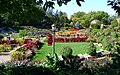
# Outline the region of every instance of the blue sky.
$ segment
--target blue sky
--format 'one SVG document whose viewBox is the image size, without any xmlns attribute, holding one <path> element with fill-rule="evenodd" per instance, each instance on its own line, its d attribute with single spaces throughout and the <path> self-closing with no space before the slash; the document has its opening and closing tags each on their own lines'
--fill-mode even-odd
<svg viewBox="0 0 120 75">
<path fill-rule="evenodd" d="M 68 5 L 63 5 L 60 7 L 56 4 L 55 3 L 55 7 L 54 11 L 58 10 L 59 11 L 66 12 L 69 18 L 70 16 L 71 15 L 75 13 L 75 12 L 82 11 L 87 13 L 91 11 L 103 11 L 108 12 L 109 15 L 115 15 L 115 12 L 112 8 L 111 10 L 111 6 L 107 6 L 107 0 L 85 0 L 85 2 L 80 3 L 83 5 L 80 7 L 76 4 L 76 0 L 71 0 L 72 1 L 67 4 Z"/>
</svg>

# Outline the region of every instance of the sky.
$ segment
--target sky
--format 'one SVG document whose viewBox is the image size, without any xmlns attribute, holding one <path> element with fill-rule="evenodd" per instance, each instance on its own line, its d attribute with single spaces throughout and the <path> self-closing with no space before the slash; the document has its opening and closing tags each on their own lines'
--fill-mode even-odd
<svg viewBox="0 0 120 75">
<path fill-rule="evenodd" d="M 85 2 L 81 2 L 82 6 L 81 7 L 77 5 L 76 0 L 70 0 L 72 1 L 67 4 L 68 5 L 63 5 L 60 7 L 56 4 L 55 3 L 55 7 L 54 11 L 58 10 L 59 11 L 66 12 L 68 16 L 69 17 L 75 13 L 79 11 L 87 13 L 91 11 L 104 11 L 108 13 L 110 15 L 115 15 L 115 11 L 110 7 L 112 6 L 107 6 L 107 0 L 85 0 Z"/>
</svg>

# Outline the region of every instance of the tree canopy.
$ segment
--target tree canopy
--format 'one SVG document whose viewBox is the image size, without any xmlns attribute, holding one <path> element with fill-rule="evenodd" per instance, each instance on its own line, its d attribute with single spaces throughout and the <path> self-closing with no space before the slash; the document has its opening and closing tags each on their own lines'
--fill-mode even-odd
<svg viewBox="0 0 120 75">
<path fill-rule="evenodd" d="M 111 0 L 113 1 L 109 0 L 107 1 L 108 5 L 110 5 L 112 9 L 114 9 L 118 14 L 120 17 L 120 0 Z"/>
<path fill-rule="evenodd" d="M 80 22 L 83 27 L 89 27 L 91 21 L 96 19 L 101 21 L 103 24 L 107 24 L 108 22 L 108 18 L 109 16 L 107 12 L 101 11 L 92 11 L 88 13 L 83 12 L 79 12 L 75 13 L 71 16 L 71 18 L 74 24 L 75 23 L 78 21 Z"/>
<path fill-rule="evenodd" d="M 54 8 L 54 5 L 56 1 L 58 5 L 60 6 L 64 5 L 62 4 L 68 5 L 66 4 L 72 0 L 0 0 L 0 18 L 2 21 L 3 22 L 4 20 L 4 23 L 7 23 L 16 25 L 25 23 L 34 22 L 32 23 L 39 22 L 43 22 L 40 20 L 44 20 L 42 19 L 46 18 L 46 11 L 50 8 Z M 120 1 L 118 0 L 108 0 L 108 5 L 112 5 L 111 6 L 118 14 L 119 16 L 120 14 Z M 81 2 L 85 2 L 85 0 L 76 0 L 76 4 L 79 6 L 81 6 Z M 75 17 L 79 17 L 83 15 L 85 14 L 83 13 L 79 14 L 77 13 L 78 15 Z M 65 21 L 66 17 L 64 16 L 62 16 L 64 19 Z M 84 21 L 83 23 L 85 23 Z M 61 21 L 62 23 L 62 20 Z"/>
</svg>

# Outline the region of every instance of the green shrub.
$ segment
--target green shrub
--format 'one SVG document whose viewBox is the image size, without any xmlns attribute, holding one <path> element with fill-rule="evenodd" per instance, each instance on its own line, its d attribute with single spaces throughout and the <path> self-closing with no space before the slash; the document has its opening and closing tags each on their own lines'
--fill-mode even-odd
<svg viewBox="0 0 120 75">
<path fill-rule="evenodd" d="M 102 41 L 104 37 L 105 36 L 100 36 L 97 41 L 98 43 L 102 43 Z"/>
<path fill-rule="evenodd" d="M 7 50 L 6 46 L 0 46 L 0 52 L 6 51 Z"/>
<path fill-rule="evenodd" d="M 92 56 L 95 56 L 96 54 L 96 48 L 92 42 L 88 45 L 88 47 L 89 51 L 87 53 Z"/>
<path fill-rule="evenodd" d="M 91 26 L 90 24 L 91 28 L 96 29 L 100 29 L 100 24 L 91 24 Z"/>
<path fill-rule="evenodd" d="M 111 31 L 110 29 L 104 29 L 102 34 L 106 36 L 109 35 L 110 35 Z"/>
<path fill-rule="evenodd" d="M 111 47 L 112 52 L 118 52 L 116 53 L 120 54 L 120 43 L 116 41 L 117 42 L 113 42 L 112 45 L 112 49 Z"/>
<path fill-rule="evenodd" d="M 26 61 L 28 62 L 24 61 L 19 61 L 17 62 L 9 62 L 0 64 L 0 75 L 55 75 L 51 69 L 41 66 L 43 64 L 36 62 L 30 62 Z"/>
<path fill-rule="evenodd" d="M 112 28 L 115 27 L 119 26 L 118 25 L 118 24 L 117 20 L 113 20 L 112 22 L 111 20 L 111 24 Z"/>
<path fill-rule="evenodd" d="M 72 48 L 68 46 L 63 46 L 62 51 L 62 55 L 66 57 L 71 57 L 72 55 Z"/>
<path fill-rule="evenodd" d="M 14 49 L 12 48 L 14 47 L 9 46 L 8 45 L 7 50 L 8 52 Z"/>
<path fill-rule="evenodd" d="M 19 30 L 19 37 L 23 37 L 26 36 L 28 31 L 26 30 Z"/>
<path fill-rule="evenodd" d="M 96 39 L 92 37 L 90 37 L 86 40 L 89 42 L 96 42 Z"/>
<path fill-rule="evenodd" d="M 117 33 L 118 37 L 120 37 L 120 33 L 119 32 Z"/>
<path fill-rule="evenodd" d="M 101 34 L 101 33 L 100 29 L 92 29 L 92 35 L 97 36 L 99 37 Z"/>
<path fill-rule="evenodd" d="M 23 52 L 17 51 L 13 51 L 10 55 L 13 61 L 17 61 L 22 60 L 25 58 L 25 54 Z"/>
<path fill-rule="evenodd" d="M 118 36 L 116 32 L 111 32 L 111 36 L 115 38 L 118 38 Z"/>
<path fill-rule="evenodd" d="M 83 60 L 81 66 L 80 64 L 80 68 L 79 68 L 83 75 L 117 75 L 118 74 L 116 69 L 115 72 L 112 67 L 111 69 L 110 65 L 113 63 L 107 58 L 103 58 L 105 59 L 101 59 L 99 60 L 93 59 Z"/>
<path fill-rule="evenodd" d="M 110 51 L 112 46 L 112 44 L 110 43 L 113 43 L 109 40 L 106 39 L 108 38 L 104 38 L 102 41 L 103 49 L 106 50 Z"/>
<path fill-rule="evenodd" d="M 17 39 L 17 40 L 19 43 L 19 45 L 23 45 L 25 41 L 26 40 L 21 39 Z"/>
</svg>

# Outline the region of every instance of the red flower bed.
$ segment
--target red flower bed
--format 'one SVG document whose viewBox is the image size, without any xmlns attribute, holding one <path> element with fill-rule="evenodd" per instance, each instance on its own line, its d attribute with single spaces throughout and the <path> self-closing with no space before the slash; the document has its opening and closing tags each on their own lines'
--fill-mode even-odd
<svg viewBox="0 0 120 75">
<path fill-rule="evenodd" d="M 62 38 L 57 38 L 56 37 L 55 42 L 64 42 L 64 39 Z"/>
<path fill-rule="evenodd" d="M 34 46 L 38 48 L 40 44 L 41 43 L 37 40 L 32 40 L 34 41 L 28 40 L 27 39 L 25 46 L 24 44 L 23 48 L 28 49 L 32 48 Z"/>
<path fill-rule="evenodd" d="M 16 40 L 10 40 L 10 43 L 13 44 L 18 44 L 18 41 Z"/>
<path fill-rule="evenodd" d="M 5 44 L 9 44 L 9 40 L 4 40 L 4 42 Z"/>
<path fill-rule="evenodd" d="M 24 45 L 25 44 L 29 43 L 33 40 L 31 39 L 25 39 Z"/>
<path fill-rule="evenodd" d="M 4 43 L 8 45 L 9 44 L 17 44 L 20 43 L 16 40 L 3 40 L 3 43 L 2 40 L 0 40 L 0 44 L 4 44 Z"/>
<path fill-rule="evenodd" d="M 0 44 L 2 44 L 2 40 L 0 40 Z"/>
<path fill-rule="evenodd" d="M 56 37 L 55 42 L 86 42 L 88 37 L 80 37 L 76 38 L 57 38 Z"/>
</svg>

